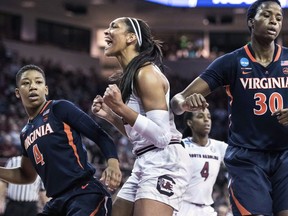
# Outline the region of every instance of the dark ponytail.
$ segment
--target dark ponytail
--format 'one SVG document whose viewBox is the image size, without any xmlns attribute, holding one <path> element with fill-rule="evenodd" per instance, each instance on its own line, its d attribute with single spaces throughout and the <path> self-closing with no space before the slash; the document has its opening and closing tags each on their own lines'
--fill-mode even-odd
<svg viewBox="0 0 288 216">
<path fill-rule="evenodd" d="M 185 120 L 183 121 L 185 125 L 185 127 L 182 133 L 183 134 L 183 138 L 190 137 L 192 137 L 192 132 L 191 128 L 187 125 L 187 121 L 192 119 L 193 115 L 193 112 L 186 112 L 184 115 L 183 119 Z"/>
<path fill-rule="evenodd" d="M 122 75 L 119 80 L 119 87 L 121 91 L 123 100 L 125 102 L 127 102 L 129 98 L 132 93 L 132 83 L 137 88 L 135 80 L 141 68 L 149 64 L 155 64 L 163 71 L 164 67 L 163 66 L 163 56 L 161 48 L 161 42 L 157 40 L 154 40 L 153 35 L 152 37 L 151 31 L 147 23 L 142 20 L 138 19 L 137 20 L 141 29 L 142 43 L 140 47 L 138 42 L 136 47 L 139 51 L 139 55 L 134 58 L 127 66 L 124 70 Z M 133 32 L 134 34 L 134 30 L 128 18 L 126 18 L 125 22 L 128 27 L 128 31 Z"/>
</svg>

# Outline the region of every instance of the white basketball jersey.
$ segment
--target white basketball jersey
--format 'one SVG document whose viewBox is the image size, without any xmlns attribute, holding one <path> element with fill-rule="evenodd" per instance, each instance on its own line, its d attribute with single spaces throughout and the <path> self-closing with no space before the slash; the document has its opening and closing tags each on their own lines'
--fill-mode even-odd
<svg viewBox="0 0 288 216">
<path fill-rule="evenodd" d="M 189 186 L 185 195 L 185 200 L 192 203 L 210 205 L 214 202 L 212 198 L 213 187 L 216 181 L 219 171 L 221 163 L 223 160 L 227 145 L 226 143 L 218 140 L 210 139 L 209 140 L 206 146 L 201 146 L 193 142 L 191 136 L 182 140 L 185 146 L 185 148 L 188 152 L 192 161 L 193 167 L 193 176 Z"/>
<path fill-rule="evenodd" d="M 146 137 L 144 137 L 138 133 L 135 129 L 128 124 L 124 125 L 126 133 L 129 138 L 130 142 L 133 144 L 133 148 L 132 152 L 134 153 L 138 150 L 153 144 L 148 141 L 147 141 Z M 170 131 L 172 136 L 171 141 L 177 141 L 181 142 L 182 134 L 178 131 L 174 122 L 174 115 L 172 111 L 169 106 L 170 96 L 170 86 L 169 84 L 169 88 L 165 96 L 169 114 L 170 118 L 169 117 Z M 142 115 L 146 116 L 143 105 L 141 100 L 137 95 L 132 85 L 133 92 L 132 93 L 127 104 L 130 108 Z M 159 73 L 161 73 L 160 69 L 158 67 Z"/>
</svg>

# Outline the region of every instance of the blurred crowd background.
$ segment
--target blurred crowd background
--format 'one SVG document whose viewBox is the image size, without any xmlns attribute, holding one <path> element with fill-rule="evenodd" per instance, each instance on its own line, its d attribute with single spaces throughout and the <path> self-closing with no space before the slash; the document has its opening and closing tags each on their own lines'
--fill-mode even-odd
<svg viewBox="0 0 288 216">
<path fill-rule="evenodd" d="M 210 9 L 204 8 L 195 10 L 186 8 L 169 8 L 148 3 L 141 0 L 71 0 L 67 1 L 21 0 L 0 0 L 0 165 L 5 165 L 7 159 L 15 155 L 21 155 L 21 148 L 19 136 L 20 131 L 27 121 L 25 111 L 14 93 L 15 85 L 15 75 L 20 68 L 27 64 L 35 64 L 41 67 L 46 73 L 49 90 L 49 99 L 65 99 L 70 100 L 90 115 L 110 134 L 117 146 L 123 175 L 123 183 L 130 174 L 134 160 L 134 156 L 131 151 L 132 147 L 127 138 L 123 136 L 113 127 L 106 122 L 92 115 L 90 108 L 94 97 L 98 94 L 102 95 L 110 82 L 108 77 L 118 68 L 116 63 L 103 56 L 103 31 L 112 19 L 112 15 L 117 16 L 122 12 L 127 16 L 136 16 L 142 18 L 148 22 L 156 38 L 163 41 L 164 62 L 167 67 L 164 72 L 170 82 L 171 90 L 171 97 L 182 90 L 217 57 L 242 46 L 249 41 L 249 32 L 246 25 L 244 8 L 236 8 L 224 10 L 217 8 Z M 212 118 L 212 129 L 209 137 L 226 142 L 228 131 L 227 98 L 224 88 L 220 88 L 207 97 Z M 231 215 L 227 188 L 228 178 L 224 165 L 220 171 L 213 191 L 214 206 L 220 216 L 226 216 Z M 98 177 L 105 166 L 105 161 L 97 146 L 88 139 L 84 138 L 84 143 L 87 149 L 90 162 L 98 169 L 96 174 Z M 287 47 L 288 41 L 288 29 L 284 26 L 283 32 L 277 41 Z M 175 116 L 176 127 L 182 132 L 186 126 L 182 116 Z"/>
</svg>

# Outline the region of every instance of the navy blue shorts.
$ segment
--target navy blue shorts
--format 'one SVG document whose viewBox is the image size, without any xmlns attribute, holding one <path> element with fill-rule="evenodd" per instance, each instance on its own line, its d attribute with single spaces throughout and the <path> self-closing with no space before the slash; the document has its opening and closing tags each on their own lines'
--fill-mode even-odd
<svg viewBox="0 0 288 216">
<path fill-rule="evenodd" d="M 239 147 L 229 146 L 227 149 L 224 161 L 230 177 L 229 186 L 230 199 L 234 216 L 259 214 L 267 216 L 270 216 L 284 210 L 288 210 L 288 150 L 284 151 L 268 152 L 251 150 Z"/>
<path fill-rule="evenodd" d="M 45 206 L 42 213 L 38 214 L 38 216 L 100 216 L 111 216 L 112 204 L 111 196 L 109 193 L 99 181 L 94 178 L 83 182 L 72 188 L 66 192 L 49 201 Z"/>
</svg>

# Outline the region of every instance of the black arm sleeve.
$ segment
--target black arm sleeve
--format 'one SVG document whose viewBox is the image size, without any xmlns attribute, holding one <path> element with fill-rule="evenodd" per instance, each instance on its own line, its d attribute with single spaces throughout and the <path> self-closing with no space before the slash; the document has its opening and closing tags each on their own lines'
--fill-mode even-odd
<svg viewBox="0 0 288 216">
<path fill-rule="evenodd" d="M 54 115 L 62 121 L 71 126 L 75 130 L 82 134 L 91 140 L 98 145 L 106 159 L 113 158 L 118 159 L 116 146 L 113 141 L 111 137 L 88 115 L 71 102 L 64 100 L 59 100 L 54 102 L 53 111 Z"/>
</svg>

